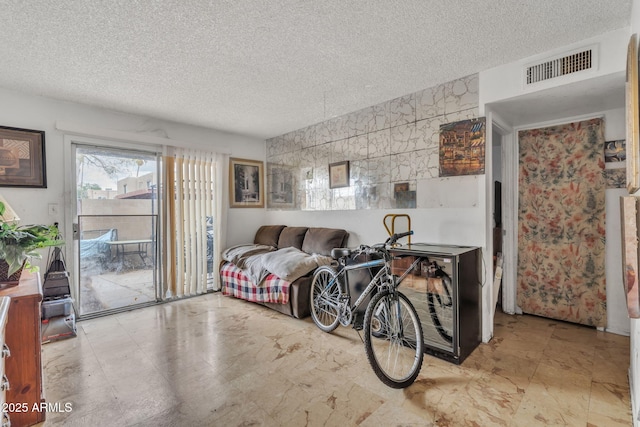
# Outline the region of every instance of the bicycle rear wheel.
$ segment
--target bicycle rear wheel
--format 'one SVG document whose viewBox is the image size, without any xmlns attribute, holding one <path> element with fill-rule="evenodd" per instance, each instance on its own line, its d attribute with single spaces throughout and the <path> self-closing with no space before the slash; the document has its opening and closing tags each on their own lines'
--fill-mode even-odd
<svg viewBox="0 0 640 427">
<path fill-rule="evenodd" d="M 312 282 L 310 302 L 310 308 L 311 316 L 314 322 L 319 328 L 325 332 L 331 332 L 337 328 L 339 321 L 339 304 L 341 292 L 336 273 L 330 267 L 322 266 L 316 270 Z"/>
<path fill-rule="evenodd" d="M 364 324 L 365 348 L 368 360 L 374 372 L 383 383 L 393 388 L 406 388 L 414 382 L 420 371 L 424 355 L 424 344 L 421 324 L 415 309 L 407 297 L 403 293 L 386 290 L 376 294 L 372 299 L 367 307 Z"/>
<path fill-rule="evenodd" d="M 427 292 L 427 303 L 432 321 L 438 333 L 446 342 L 453 343 L 453 305 L 451 279 L 447 276 L 442 278 L 442 289 L 435 292 Z"/>
</svg>

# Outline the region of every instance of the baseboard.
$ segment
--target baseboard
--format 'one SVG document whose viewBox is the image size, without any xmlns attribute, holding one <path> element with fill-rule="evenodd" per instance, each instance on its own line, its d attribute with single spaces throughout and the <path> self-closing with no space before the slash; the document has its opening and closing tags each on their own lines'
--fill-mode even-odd
<svg viewBox="0 0 640 427">
<path fill-rule="evenodd" d="M 601 331 L 605 332 L 628 337 L 630 336 L 630 331 L 628 330 L 623 330 L 616 328 L 611 328 L 608 327 L 604 328 L 596 328 Z"/>
</svg>

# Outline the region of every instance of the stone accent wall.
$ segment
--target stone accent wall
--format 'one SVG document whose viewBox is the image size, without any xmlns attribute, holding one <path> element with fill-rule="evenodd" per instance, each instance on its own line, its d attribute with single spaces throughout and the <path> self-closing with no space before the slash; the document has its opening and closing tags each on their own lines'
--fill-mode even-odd
<svg viewBox="0 0 640 427">
<path fill-rule="evenodd" d="M 409 183 L 409 191 L 415 191 L 417 180 L 439 177 L 439 129 L 442 124 L 478 117 L 478 75 L 474 74 L 338 117 L 267 140 L 267 208 L 274 209 L 316 210 L 387 209 L 399 207 L 394 196 L 394 184 Z M 329 189 L 329 164 L 346 160 L 350 161 L 350 187 Z"/>
</svg>

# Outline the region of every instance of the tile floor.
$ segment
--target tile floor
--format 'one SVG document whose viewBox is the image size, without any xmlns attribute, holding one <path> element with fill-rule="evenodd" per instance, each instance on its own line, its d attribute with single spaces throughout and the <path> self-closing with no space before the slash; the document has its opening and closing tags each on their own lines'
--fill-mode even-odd
<svg viewBox="0 0 640 427">
<path fill-rule="evenodd" d="M 225 426 L 248 425 L 281 426 L 555 426 L 631 426 L 631 414 L 627 372 L 629 364 L 629 338 L 561 322 L 529 316 L 496 315 L 495 336 L 489 344 L 481 344 L 460 367 L 427 355 L 417 382 L 405 390 L 390 389 L 378 381 L 368 365 L 362 344 L 355 330 L 339 327 L 332 335 L 319 331 L 309 318 L 300 321 L 257 305 L 216 294 L 207 295 L 78 323 L 78 337 L 43 345 L 46 401 L 72 404 L 72 412 L 49 413 L 44 426 Z"/>
</svg>

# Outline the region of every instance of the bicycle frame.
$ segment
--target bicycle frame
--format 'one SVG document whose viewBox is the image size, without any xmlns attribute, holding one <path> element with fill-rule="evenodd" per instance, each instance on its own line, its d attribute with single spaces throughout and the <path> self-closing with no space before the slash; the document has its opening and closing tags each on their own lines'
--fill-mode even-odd
<svg viewBox="0 0 640 427">
<path fill-rule="evenodd" d="M 347 273 L 350 271 L 376 267 L 382 267 L 369 283 L 355 302 L 350 308 L 353 311 L 360 307 L 368 295 L 372 292 L 374 287 L 378 284 L 384 275 L 390 275 L 390 262 L 383 258 L 382 259 L 367 261 L 361 263 L 349 265 L 343 265 L 336 273 L 336 278 L 343 277 L 342 284 L 345 288 L 344 291 L 350 297 L 350 292 L 348 284 L 348 278 Z M 421 259 L 416 259 L 404 272 L 394 284 L 394 289 L 397 283 L 399 283 L 408 275 L 410 271 L 416 267 L 420 260 Z"/>
</svg>

